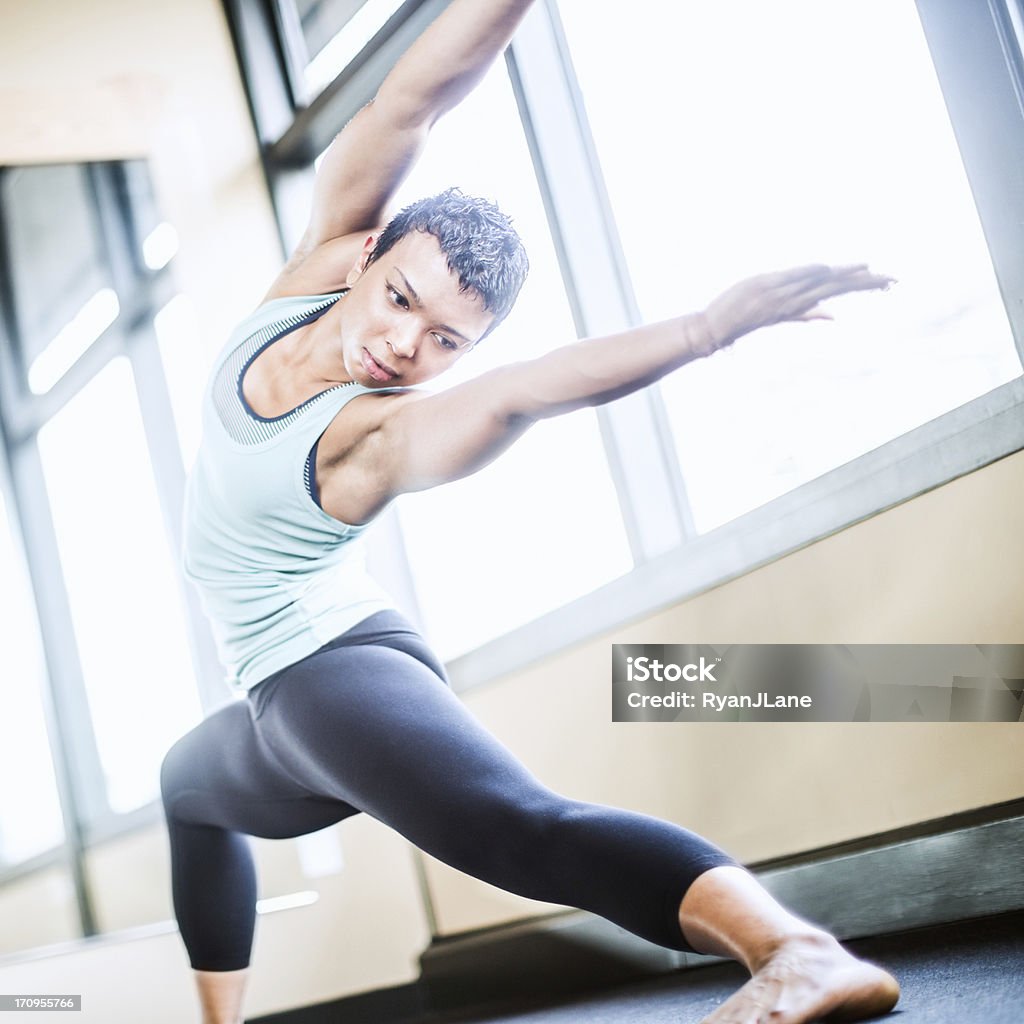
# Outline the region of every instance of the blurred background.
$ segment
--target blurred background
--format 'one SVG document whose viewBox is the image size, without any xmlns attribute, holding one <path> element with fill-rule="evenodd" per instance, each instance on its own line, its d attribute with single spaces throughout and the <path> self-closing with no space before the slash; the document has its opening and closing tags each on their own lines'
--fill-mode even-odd
<svg viewBox="0 0 1024 1024">
<path fill-rule="evenodd" d="M 547 784 L 571 796 L 658 814 L 702 833 L 754 865 L 1024 800 L 1024 747 L 1014 724 L 611 724 L 610 643 L 1021 643 L 1024 606 L 1024 405 L 1023 113 L 1018 0 L 974 4 L 932 0 L 727 0 L 718 4 L 545 0 L 478 90 L 439 124 L 400 201 L 456 186 L 498 200 L 524 235 L 533 269 L 515 313 L 441 385 L 574 340 L 697 309 L 742 276 L 808 262 L 865 262 L 900 281 L 890 292 L 834 300 L 835 322 L 776 326 L 614 405 L 542 424 L 477 477 L 399 501 L 370 533 L 371 567 L 443 656 L 466 705 Z M 446 0 L 0 1 L 0 580 L 0 990 L 113 992 L 137 976 L 163 995 L 150 1020 L 183 1019 L 190 1004 L 186 959 L 172 921 L 166 833 L 158 800 L 158 765 L 173 740 L 230 698 L 205 622 L 177 567 L 183 484 L 199 443 L 199 406 L 208 367 L 233 325 L 259 302 L 306 223 L 316 160 Z M 360 817 L 296 841 L 255 840 L 263 899 L 258 929 L 252 1011 L 266 1012 L 411 981 L 430 942 L 556 910 L 509 895 L 430 860 L 376 822 Z"/>
</svg>

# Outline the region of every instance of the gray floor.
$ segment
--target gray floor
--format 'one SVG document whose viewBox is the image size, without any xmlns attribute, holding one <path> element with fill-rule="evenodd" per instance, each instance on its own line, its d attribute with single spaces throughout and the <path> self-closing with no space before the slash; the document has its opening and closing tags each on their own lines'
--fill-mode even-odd
<svg viewBox="0 0 1024 1024">
<path fill-rule="evenodd" d="M 877 1019 L 896 1024 L 1018 1024 L 1024 1020 L 1024 911 L 847 943 L 850 949 L 890 970 L 901 983 L 902 997 L 894 1012 Z M 558 1002 L 526 1001 L 497 1009 L 442 1013 L 425 1010 L 415 984 L 261 1018 L 260 1024 L 512 1024 L 696 1024 L 741 985 L 747 976 L 737 965 L 723 964 L 659 976 L 654 980 L 629 984 Z"/>
<path fill-rule="evenodd" d="M 848 943 L 860 955 L 886 967 L 901 982 L 902 996 L 895 1012 L 877 1020 L 888 1020 L 895 1024 L 1017 1024 L 1024 1019 L 1024 914 L 1020 913 Z M 634 984 L 557 1005 L 488 1015 L 466 1015 L 444 1019 L 469 1024 L 558 1024 L 583 1021 L 593 1024 L 696 1024 L 740 985 L 747 975 L 735 965 L 718 965 L 670 975 L 651 982 Z"/>
</svg>

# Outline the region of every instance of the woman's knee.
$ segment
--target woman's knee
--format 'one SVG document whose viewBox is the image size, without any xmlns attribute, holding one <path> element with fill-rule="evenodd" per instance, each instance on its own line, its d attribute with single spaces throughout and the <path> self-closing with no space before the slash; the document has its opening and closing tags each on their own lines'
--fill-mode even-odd
<svg viewBox="0 0 1024 1024">
<path fill-rule="evenodd" d="M 536 849 L 544 851 L 547 856 L 554 849 L 563 846 L 566 840 L 577 834 L 590 816 L 592 805 L 568 798 L 552 792 L 547 799 L 529 808 L 524 834 L 533 844 Z"/>
<path fill-rule="evenodd" d="M 500 860 L 521 870 L 544 860 L 566 829 L 578 814 L 577 803 L 544 788 L 529 793 L 498 791 L 469 814 L 469 826 L 463 833 L 465 840 L 490 851 Z"/>
</svg>

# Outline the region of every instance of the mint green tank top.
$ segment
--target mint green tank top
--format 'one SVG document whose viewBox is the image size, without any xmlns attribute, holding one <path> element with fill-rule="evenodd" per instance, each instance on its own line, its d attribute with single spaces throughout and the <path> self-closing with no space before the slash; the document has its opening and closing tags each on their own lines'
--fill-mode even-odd
<svg viewBox="0 0 1024 1024">
<path fill-rule="evenodd" d="M 271 674 L 303 658 L 375 612 L 394 605 L 366 572 L 360 536 L 367 527 L 348 525 L 331 517 L 314 501 L 309 473 L 310 452 L 335 416 L 351 398 L 374 390 L 354 382 L 330 387 L 281 417 L 261 418 L 245 402 L 240 384 L 246 368 L 260 352 L 285 334 L 316 319 L 345 294 L 280 298 L 264 304 L 238 325 L 216 359 L 204 394 L 202 443 L 186 486 L 182 558 L 184 574 L 195 584 L 212 628 L 229 686 L 246 691 Z"/>
</svg>

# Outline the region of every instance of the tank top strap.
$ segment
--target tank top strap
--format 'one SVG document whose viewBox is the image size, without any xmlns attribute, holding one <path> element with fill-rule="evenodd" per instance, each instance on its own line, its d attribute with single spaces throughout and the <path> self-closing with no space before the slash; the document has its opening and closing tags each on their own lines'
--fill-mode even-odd
<svg viewBox="0 0 1024 1024">
<path fill-rule="evenodd" d="M 239 324 L 214 367 L 208 399 L 216 418 L 227 435 L 234 443 L 247 447 L 267 442 L 293 425 L 312 407 L 321 406 L 330 395 L 347 385 L 326 389 L 282 416 L 266 418 L 260 416 L 249 407 L 242 392 L 242 378 L 249 364 L 267 347 L 291 331 L 311 322 L 322 315 L 345 294 L 341 292 L 317 296 L 288 297 L 266 303 Z"/>
</svg>

